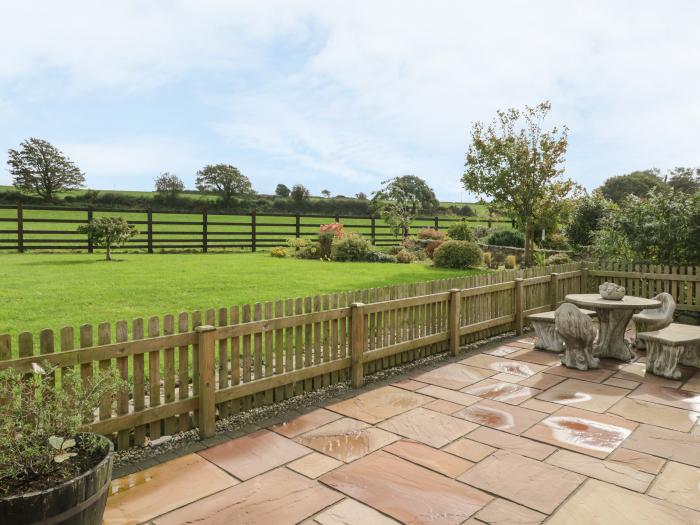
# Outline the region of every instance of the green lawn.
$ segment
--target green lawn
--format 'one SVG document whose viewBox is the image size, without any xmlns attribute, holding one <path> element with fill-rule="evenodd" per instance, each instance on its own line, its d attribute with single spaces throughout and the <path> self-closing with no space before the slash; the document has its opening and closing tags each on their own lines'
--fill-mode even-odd
<svg viewBox="0 0 700 525">
<path fill-rule="evenodd" d="M 10 333 L 16 346 L 16 334 L 26 330 L 36 336 L 41 329 L 50 328 L 57 332 L 63 326 L 77 326 L 87 323 L 93 324 L 187 311 L 352 290 L 469 275 L 480 271 L 438 269 L 422 264 L 345 263 L 273 258 L 266 253 L 206 254 L 120 254 L 117 261 L 111 263 L 101 260 L 102 254 L 30 254 L 0 254 L 0 334 Z"/>
</svg>

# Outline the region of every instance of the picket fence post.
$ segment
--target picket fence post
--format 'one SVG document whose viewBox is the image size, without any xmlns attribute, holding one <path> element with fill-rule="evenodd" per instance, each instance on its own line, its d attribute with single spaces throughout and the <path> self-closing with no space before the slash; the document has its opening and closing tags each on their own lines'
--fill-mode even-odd
<svg viewBox="0 0 700 525">
<path fill-rule="evenodd" d="M 198 335 L 198 361 L 199 373 L 198 414 L 199 431 L 200 439 L 206 439 L 213 436 L 215 432 L 215 418 L 216 414 L 215 397 L 215 357 L 216 327 L 209 325 L 202 325 L 194 328 Z"/>
<path fill-rule="evenodd" d="M 449 337 L 451 354 L 454 356 L 458 355 L 460 344 L 461 294 L 461 290 L 457 288 L 450 290 L 449 326 Z"/>
<path fill-rule="evenodd" d="M 365 331 L 364 304 L 360 302 L 356 302 L 351 304 L 351 384 L 353 388 L 358 388 L 362 386 L 364 381 L 363 375 L 364 357 L 364 353 L 367 342 Z"/>
</svg>

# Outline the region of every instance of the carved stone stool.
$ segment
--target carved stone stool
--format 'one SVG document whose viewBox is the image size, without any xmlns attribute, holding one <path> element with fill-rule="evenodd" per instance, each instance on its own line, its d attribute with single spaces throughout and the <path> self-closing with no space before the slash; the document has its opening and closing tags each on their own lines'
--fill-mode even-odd
<svg viewBox="0 0 700 525">
<path fill-rule="evenodd" d="M 555 352 L 563 352 L 564 350 L 561 339 L 558 335 L 555 329 L 555 311 L 548 311 L 527 316 L 527 320 L 531 323 L 537 337 L 534 346 L 536 349 Z M 596 313 L 592 310 L 580 309 L 581 312 L 591 317 L 595 317 Z"/>
</svg>

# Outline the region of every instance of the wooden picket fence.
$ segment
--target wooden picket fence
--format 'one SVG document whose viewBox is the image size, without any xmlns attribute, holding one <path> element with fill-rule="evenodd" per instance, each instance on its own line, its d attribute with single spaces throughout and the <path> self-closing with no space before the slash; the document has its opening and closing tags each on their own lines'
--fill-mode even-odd
<svg viewBox="0 0 700 525">
<path fill-rule="evenodd" d="M 350 379 L 354 386 L 360 385 L 364 375 L 450 349 L 455 352 L 460 345 L 513 330 L 521 332 L 526 315 L 556 307 L 567 293 L 579 292 L 582 273 L 577 262 L 559 266 L 497 273 L 240 306 L 133 320 L 101 324 L 62 328 L 59 334 L 44 329 L 36 338 L 28 331 L 18 335 L 17 355 L 14 359 L 10 335 L 0 335 L 0 368 L 12 367 L 21 372 L 30 372 L 32 363 L 45 361 L 63 371 L 76 367 L 87 382 L 97 367 L 101 370 L 116 369 L 122 378 L 130 380 L 130 391 L 102 401 L 88 429 L 112 437 L 118 449 L 145 444 L 146 440 L 198 427 L 202 436 L 211 436 L 217 419 Z"/>
</svg>

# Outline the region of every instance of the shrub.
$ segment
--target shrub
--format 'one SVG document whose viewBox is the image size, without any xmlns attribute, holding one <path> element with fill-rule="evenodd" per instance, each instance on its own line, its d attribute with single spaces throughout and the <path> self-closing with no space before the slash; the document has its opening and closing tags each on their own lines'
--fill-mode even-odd
<svg viewBox="0 0 700 525">
<path fill-rule="evenodd" d="M 488 237 L 487 244 L 498 246 L 518 247 L 520 248 L 524 247 L 524 236 L 520 232 L 513 230 L 497 230 Z"/>
<path fill-rule="evenodd" d="M 544 241 L 539 242 L 541 248 L 545 249 L 554 250 L 569 250 L 570 246 L 567 237 L 559 233 L 554 233 L 544 239 Z"/>
<path fill-rule="evenodd" d="M 566 233 L 570 241 L 574 246 L 581 247 L 591 245 L 601 220 L 612 206 L 610 202 L 595 192 L 592 196 L 583 197 L 576 202 L 573 210 L 570 216 L 569 223 L 566 229 Z"/>
<path fill-rule="evenodd" d="M 320 249 L 318 243 L 312 243 L 300 249 L 295 253 L 295 257 L 302 259 L 320 259 Z"/>
<path fill-rule="evenodd" d="M 432 240 L 444 240 L 446 236 L 445 232 L 433 229 L 434 228 L 423 228 L 417 232 L 417 239 Z"/>
<path fill-rule="evenodd" d="M 324 233 L 319 233 L 318 237 L 319 257 L 323 259 L 329 259 L 331 258 L 333 242 L 335 238 L 335 234 L 332 232 L 322 232 Z"/>
<path fill-rule="evenodd" d="M 399 252 L 396 256 L 396 259 L 398 263 L 406 264 L 414 262 L 416 259 L 415 255 L 409 251 L 404 249 Z"/>
<path fill-rule="evenodd" d="M 537 251 L 536 250 L 533 254 L 533 262 L 535 266 L 537 266 L 541 267 L 546 265 L 546 256 L 543 252 Z"/>
<path fill-rule="evenodd" d="M 285 248 L 281 247 L 274 247 L 270 252 L 271 257 L 283 258 L 287 256 L 287 252 Z"/>
<path fill-rule="evenodd" d="M 122 217 L 100 217 L 90 221 L 88 224 L 81 225 L 76 229 L 80 233 L 87 234 L 88 238 L 96 245 L 104 247 L 106 251 L 106 260 L 111 261 L 111 250 L 113 246 L 121 246 L 138 233 L 135 227 L 131 225 Z"/>
<path fill-rule="evenodd" d="M 389 247 L 388 252 L 390 254 L 395 256 L 396 255 L 401 251 L 404 249 L 403 243 L 402 245 L 397 246 L 393 246 Z"/>
<path fill-rule="evenodd" d="M 554 254 L 548 257 L 545 262 L 546 265 L 557 265 L 562 264 L 569 263 L 571 260 L 568 254 L 562 253 L 557 253 L 559 254 Z"/>
<path fill-rule="evenodd" d="M 462 268 L 477 267 L 482 263 L 482 255 L 479 247 L 475 242 L 451 240 L 444 243 L 435 250 L 433 258 L 435 265 L 439 267 L 464 269 Z"/>
<path fill-rule="evenodd" d="M 368 262 L 389 263 L 396 263 L 397 261 L 396 256 L 387 253 L 376 251 L 370 251 L 367 255 L 365 260 Z"/>
<path fill-rule="evenodd" d="M 488 252 L 488 251 L 483 253 L 483 257 L 482 259 L 484 264 L 487 268 L 491 268 L 492 262 L 492 256 L 491 252 Z"/>
<path fill-rule="evenodd" d="M 435 240 L 433 241 L 429 241 L 426 245 L 424 251 L 427 256 L 428 257 L 432 259 L 434 255 L 435 250 L 445 242 L 446 241 L 440 240 Z"/>
<path fill-rule="evenodd" d="M 480 240 L 485 238 L 489 236 L 493 233 L 493 229 L 486 226 L 476 226 L 472 231 L 472 233 L 474 240 Z"/>
<path fill-rule="evenodd" d="M 302 238 L 298 238 L 295 237 L 287 239 L 287 243 L 288 247 L 298 249 L 305 248 L 312 244 L 308 239 Z"/>
<path fill-rule="evenodd" d="M 505 268 L 508 269 L 513 269 L 515 268 L 517 263 L 516 256 L 514 255 L 507 255 L 505 261 Z"/>
<path fill-rule="evenodd" d="M 451 224 L 448 229 L 448 235 L 451 239 L 455 240 L 470 241 L 475 240 L 473 236 L 472 231 L 467 222 L 462 221 Z"/>
<path fill-rule="evenodd" d="M 359 234 L 355 233 L 350 233 L 334 240 L 332 246 L 332 259 L 338 261 L 361 261 L 366 260 L 368 254 L 372 249 L 370 242 Z"/>
<path fill-rule="evenodd" d="M 333 233 L 337 237 L 341 237 L 344 235 L 343 224 L 335 222 L 337 223 L 333 223 L 321 225 L 319 229 L 319 233 L 324 233 L 329 232 Z"/>
</svg>

